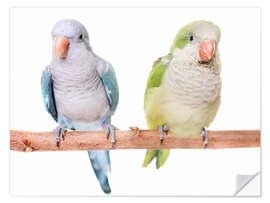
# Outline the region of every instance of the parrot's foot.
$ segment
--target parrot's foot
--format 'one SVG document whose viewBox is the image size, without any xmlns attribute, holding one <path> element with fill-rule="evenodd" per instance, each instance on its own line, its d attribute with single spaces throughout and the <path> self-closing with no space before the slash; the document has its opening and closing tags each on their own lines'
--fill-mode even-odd
<svg viewBox="0 0 270 203">
<path fill-rule="evenodd" d="M 65 132 L 68 130 L 63 126 L 59 125 L 54 131 L 55 131 L 56 140 L 56 144 L 58 148 L 60 145 L 60 139 L 62 138 L 64 141 Z"/>
<path fill-rule="evenodd" d="M 158 128 L 159 132 L 160 140 L 160 144 L 162 144 L 164 139 L 163 133 L 164 131 L 167 135 L 168 130 L 169 130 L 167 125 L 163 125 Z"/>
<path fill-rule="evenodd" d="M 206 129 L 204 127 L 201 132 L 201 135 L 203 139 L 204 144 L 204 148 L 206 148 L 208 144 L 208 133 Z"/>
<path fill-rule="evenodd" d="M 105 123 L 104 129 L 105 127 L 105 133 L 108 140 L 110 134 L 111 136 L 111 141 L 113 147 L 116 141 L 115 138 L 115 127 L 112 125 L 108 123 Z"/>
</svg>

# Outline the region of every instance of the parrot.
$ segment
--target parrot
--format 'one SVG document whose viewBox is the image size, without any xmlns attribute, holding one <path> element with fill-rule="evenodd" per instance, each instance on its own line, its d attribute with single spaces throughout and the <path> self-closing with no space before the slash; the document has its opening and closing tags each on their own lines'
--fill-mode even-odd
<svg viewBox="0 0 270 203">
<path fill-rule="evenodd" d="M 54 131 L 56 139 L 56 144 L 59 148 L 61 137 L 63 140 L 67 130 L 85 131 L 100 130 L 104 131 L 107 137 L 111 136 L 111 142 L 113 146 L 115 142 L 115 131 L 116 127 L 111 124 L 111 119 L 117 107 L 119 98 L 119 91 L 116 77 L 114 69 L 111 64 L 94 53 L 90 45 L 88 32 L 84 26 L 78 21 L 71 19 L 64 19 L 56 23 L 52 30 L 52 62 L 43 70 L 41 78 L 41 85 L 42 97 L 47 111 L 58 124 Z M 108 179 L 108 174 L 111 170 L 111 165 L 109 151 L 97 150 L 87 152 L 96 177 L 104 193 L 110 194 L 111 190 Z"/>
<path fill-rule="evenodd" d="M 206 148 L 208 144 L 208 133 L 206 129 L 215 118 L 221 102 L 221 63 L 218 48 L 221 32 L 219 27 L 211 22 L 203 20 L 198 20 L 189 23 L 180 29 L 175 37 L 171 46 L 169 54 L 157 59 L 154 63 L 148 79 L 144 96 L 144 110 L 148 128 L 151 129 L 157 129 L 159 133 L 160 145 L 164 141 L 164 134 L 170 132 L 176 136 L 182 136 L 189 137 L 202 135 L 203 140 L 203 144 Z M 162 167 L 168 158 L 170 149 L 156 150 L 149 149 L 146 153 L 142 167 L 146 167 L 156 157 L 156 169 Z"/>
</svg>

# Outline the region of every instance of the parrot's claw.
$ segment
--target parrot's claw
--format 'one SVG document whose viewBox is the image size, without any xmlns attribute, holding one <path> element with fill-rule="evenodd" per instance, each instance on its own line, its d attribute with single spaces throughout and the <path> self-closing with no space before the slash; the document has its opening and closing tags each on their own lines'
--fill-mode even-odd
<svg viewBox="0 0 270 203">
<path fill-rule="evenodd" d="M 203 139 L 204 144 L 204 148 L 206 148 L 208 145 L 208 133 L 206 129 L 204 127 L 201 132 L 201 135 Z"/>
<path fill-rule="evenodd" d="M 115 129 L 113 125 L 109 124 L 106 123 L 105 128 L 105 134 L 108 140 L 110 134 L 111 136 L 111 141 L 113 147 L 116 141 L 115 138 Z"/>
<path fill-rule="evenodd" d="M 167 133 L 168 131 L 169 130 L 167 125 L 163 125 L 158 128 L 159 129 L 160 143 L 161 144 L 162 144 L 164 139 L 163 132 Z"/>
<path fill-rule="evenodd" d="M 66 128 L 62 126 L 58 126 L 54 131 L 55 131 L 56 140 L 56 144 L 58 148 L 60 145 L 60 139 L 62 138 L 64 141 L 65 132 L 68 130 Z"/>
<path fill-rule="evenodd" d="M 166 133 L 170 130 L 169 129 L 167 125 L 163 125 L 162 127 L 164 132 Z"/>
<path fill-rule="evenodd" d="M 112 145 L 113 147 L 116 141 L 115 138 L 115 130 L 113 126 L 110 126 L 110 130 L 111 138 Z"/>
<path fill-rule="evenodd" d="M 106 126 L 105 129 L 105 133 L 107 140 L 109 138 L 110 132 L 109 127 Z"/>
</svg>

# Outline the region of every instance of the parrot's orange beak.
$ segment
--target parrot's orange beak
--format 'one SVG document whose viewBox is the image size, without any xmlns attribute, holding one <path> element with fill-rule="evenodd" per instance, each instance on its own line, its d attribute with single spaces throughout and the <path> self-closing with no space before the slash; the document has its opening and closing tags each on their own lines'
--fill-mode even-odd
<svg viewBox="0 0 270 203">
<path fill-rule="evenodd" d="M 212 58 L 214 54 L 215 50 L 215 43 L 211 40 L 207 40 L 203 41 L 200 45 L 200 52 L 199 50 L 200 58 L 201 62 L 209 62 Z"/>
<path fill-rule="evenodd" d="M 68 39 L 62 36 L 56 36 L 54 42 L 54 48 L 55 56 L 58 58 L 63 58 L 67 57 L 69 45 L 70 43 Z"/>
</svg>

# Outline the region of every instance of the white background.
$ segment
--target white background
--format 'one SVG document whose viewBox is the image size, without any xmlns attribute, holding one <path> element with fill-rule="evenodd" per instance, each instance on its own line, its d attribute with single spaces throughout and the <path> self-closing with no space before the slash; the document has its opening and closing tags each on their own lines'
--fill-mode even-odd
<svg viewBox="0 0 270 203">
<path fill-rule="evenodd" d="M 145 129 L 146 125 L 143 109 L 143 99 L 146 82 L 154 60 L 159 57 L 167 54 L 174 38 L 179 28 L 194 20 L 200 19 L 211 20 L 220 27 L 222 34 L 220 44 L 220 51 L 223 69 L 222 74 L 223 83 L 222 94 L 222 104 L 215 120 L 209 129 L 213 130 L 240 129 L 260 129 L 260 10 L 252 8 L 195 8 L 71 8 L 67 9 L 55 8 L 17 8 L 11 10 L 11 70 L 10 129 L 41 131 L 48 131 L 56 127 L 56 123 L 45 110 L 41 96 L 40 85 L 40 78 L 42 70 L 51 62 L 51 29 L 56 22 L 64 18 L 73 18 L 83 23 L 88 30 L 90 38 L 90 43 L 96 53 L 112 63 L 115 69 L 119 83 L 120 91 L 120 102 L 115 115 L 112 120 L 115 125 L 121 129 L 126 129 L 130 126 L 138 126 Z M 145 150 L 120 150 L 111 152 L 112 172 L 109 179 L 113 195 L 232 195 L 235 190 L 235 180 L 236 174 L 254 174 L 260 170 L 260 148 L 250 149 L 200 150 L 172 150 L 169 158 L 164 167 L 156 171 L 153 164 L 146 169 L 141 168 Z M 87 153 L 83 152 L 54 152 L 32 153 L 11 152 L 11 183 L 11 194 L 26 195 L 96 195 L 103 194 L 91 168 Z M 259 195 L 259 188 L 255 194 Z"/>
<path fill-rule="evenodd" d="M 27 203 L 38 202 L 58 201 L 72 202 L 76 201 L 83 202 L 87 202 L 91 201 L 98 202 L 139 202 L 137 201 L 146 202 L 152 201 L 159 202 L 169 201 L 172 202 L 177 202 L 181 201 L 188 202 L 227 202 L 269 202 L 270 198 L 269 190 L 270 186 L 269 178 L 270 180 L 270 165 L 268 160 L 270 137 L 268 136 L 270 133 L 269 116 L 270 110 L 269 105 L 270 101 L 269 90 L 270 83 L 269 76 L 269 59 L 270 27 L 269 27 L 270 9 L 269 0 L 222 0 L 218 1 L 208 0 L 203 1 L 197 0 L 182 0 L 181 2 L 177 0 L 138 0 L 126 2 L 125 0 L 97 0 L 99 1 L 93 0 L 90 2 L 82 0 L 48 0 L 44 1 L 26 0 L 13 0 L 5 1 L 5 0 L 1 2 L 0 12 L 1 20 L 2 18 L 1 25 L 0 39 L 1 47 L 0 51 L 1 55 L 1 65 L 0 72 L 2 76 L 0 82 L 1 98 L 0 102 L 1 114 L 1 131 L 2 135 L 0 145 L 1 152 L 0 183 L 0 197 L 2 202 L 29 202 Z M 127 197 L 117 198 L 73 198 L 63 197 L 59 198 L 27 197 L 10 197 L 9 194 L 9 171 L 9 135 L 9 105 L 9 67 L 9 23 L 8 19 L 10 6 L 17 6 L 15 5 L 32 6 L 34 5 L 39 6 L 106 6 L 160 6 L 162 7 L 167 6 L 209 7 L 218 6 L 225 7 L 262 6 L 262 89 L 262 109 L 261 116 L 262 120 L 261 124 L 262 128 L 262 168 L 263 172 L 262 191 L 262 198 L 206 198 L 160 198 L 131 198 Z M 229 15 L 224 16 L 228 17 Z"/>
</svg>

